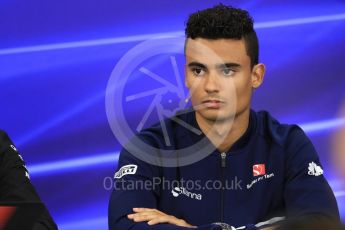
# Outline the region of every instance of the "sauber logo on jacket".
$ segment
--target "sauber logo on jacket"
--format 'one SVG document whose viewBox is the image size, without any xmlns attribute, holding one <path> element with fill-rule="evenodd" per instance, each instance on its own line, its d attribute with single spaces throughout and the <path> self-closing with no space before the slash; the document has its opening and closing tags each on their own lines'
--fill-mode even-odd
<svg viewBox="0 0 345 230">
<path fill-rule="evenodd" d="M 265 164 L 257 164 L 253 165 L 253 176 L 257 176 L 264 175 L 266 173 L 265 170 Z"/>
<path fill-rule="evenodd" d="M 117 178 L 118 179 L 124 176 L 124 175 L 131 174 L 135 174 L 137 170 L 137 165 L 131 164 L 127 165 L 126 165 L 122 167 L 117 171 L 119 172 L 116 172 L 114 178 Z"/>
</svg>

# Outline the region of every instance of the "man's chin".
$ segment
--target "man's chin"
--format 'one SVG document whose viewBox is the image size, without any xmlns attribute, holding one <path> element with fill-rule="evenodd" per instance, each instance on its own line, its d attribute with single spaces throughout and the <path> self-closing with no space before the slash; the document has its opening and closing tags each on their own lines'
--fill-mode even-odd
<svg viewBox="0 0 345 230">
<path fill-rule="evenodd" d="M 224 111 L 210 110 L 205 111 L 204 109 L 204 111 L 200 111 L 200 115 L 205 119 L 209 121 L 216 122 L 225 122 L 230 120 L 234 118 L 235 114 L 236 113 L 225 113 Z"/>
</svg>

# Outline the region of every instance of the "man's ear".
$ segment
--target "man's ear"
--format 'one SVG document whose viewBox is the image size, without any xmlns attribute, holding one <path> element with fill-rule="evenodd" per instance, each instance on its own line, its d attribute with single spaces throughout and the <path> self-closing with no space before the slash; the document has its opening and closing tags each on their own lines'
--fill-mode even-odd
<svg viewBox="0 0 345 230">
<path fill-rule="evenodd" d="M 261 63 L 259 63 L 253 67 L 252 74 L 252 88 L 255 89 L 259 87 L 263 82 L 266 69 L 265 65 Z"/>
</svg>

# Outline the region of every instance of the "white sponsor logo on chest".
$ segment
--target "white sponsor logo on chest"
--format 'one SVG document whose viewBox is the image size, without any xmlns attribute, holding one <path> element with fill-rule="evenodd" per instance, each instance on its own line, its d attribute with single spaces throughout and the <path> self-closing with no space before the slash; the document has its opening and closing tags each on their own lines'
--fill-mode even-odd
<svg viewBox="0 0 345 230">
<path fill-rule="evenodd" d="M 137 170 L 137 165 L 131 164 L 123 166 L 114 174 L 116 175 L 113 177 L 118 179 L 124 176 L 125 175 L 131 174 L 135 174 Z"/>
<path fill-rule="evenodd" d="M 171 192 L 174 197 L 177 197 L 181 195 L 185 195 L 186 196 L 193 199 L 200 200 L 202 199 L 202 195 L 201 194 L 193 193 L 187 190 L 186 188 L 182 187 L 176 187 L 174 188 L 173 188 Z"/>
</svg>

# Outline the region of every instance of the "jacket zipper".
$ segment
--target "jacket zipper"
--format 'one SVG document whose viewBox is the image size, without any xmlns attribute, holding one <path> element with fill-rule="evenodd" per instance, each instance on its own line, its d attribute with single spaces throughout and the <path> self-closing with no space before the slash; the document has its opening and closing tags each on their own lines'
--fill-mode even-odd
<svg viewBox="0 0 345 230">
<path fill-rule="evenodd" d="M 225 184 L 224 179 L 224 171 L 226 167 L 226 158 L 227 154 L 224 152 L 222 152 L 221 155 L 221 186 L 222 184 L 221 193 L 221 222 L 224 222 L 224 191 L 225 193 L 224 188 Z"/>
</svg>

